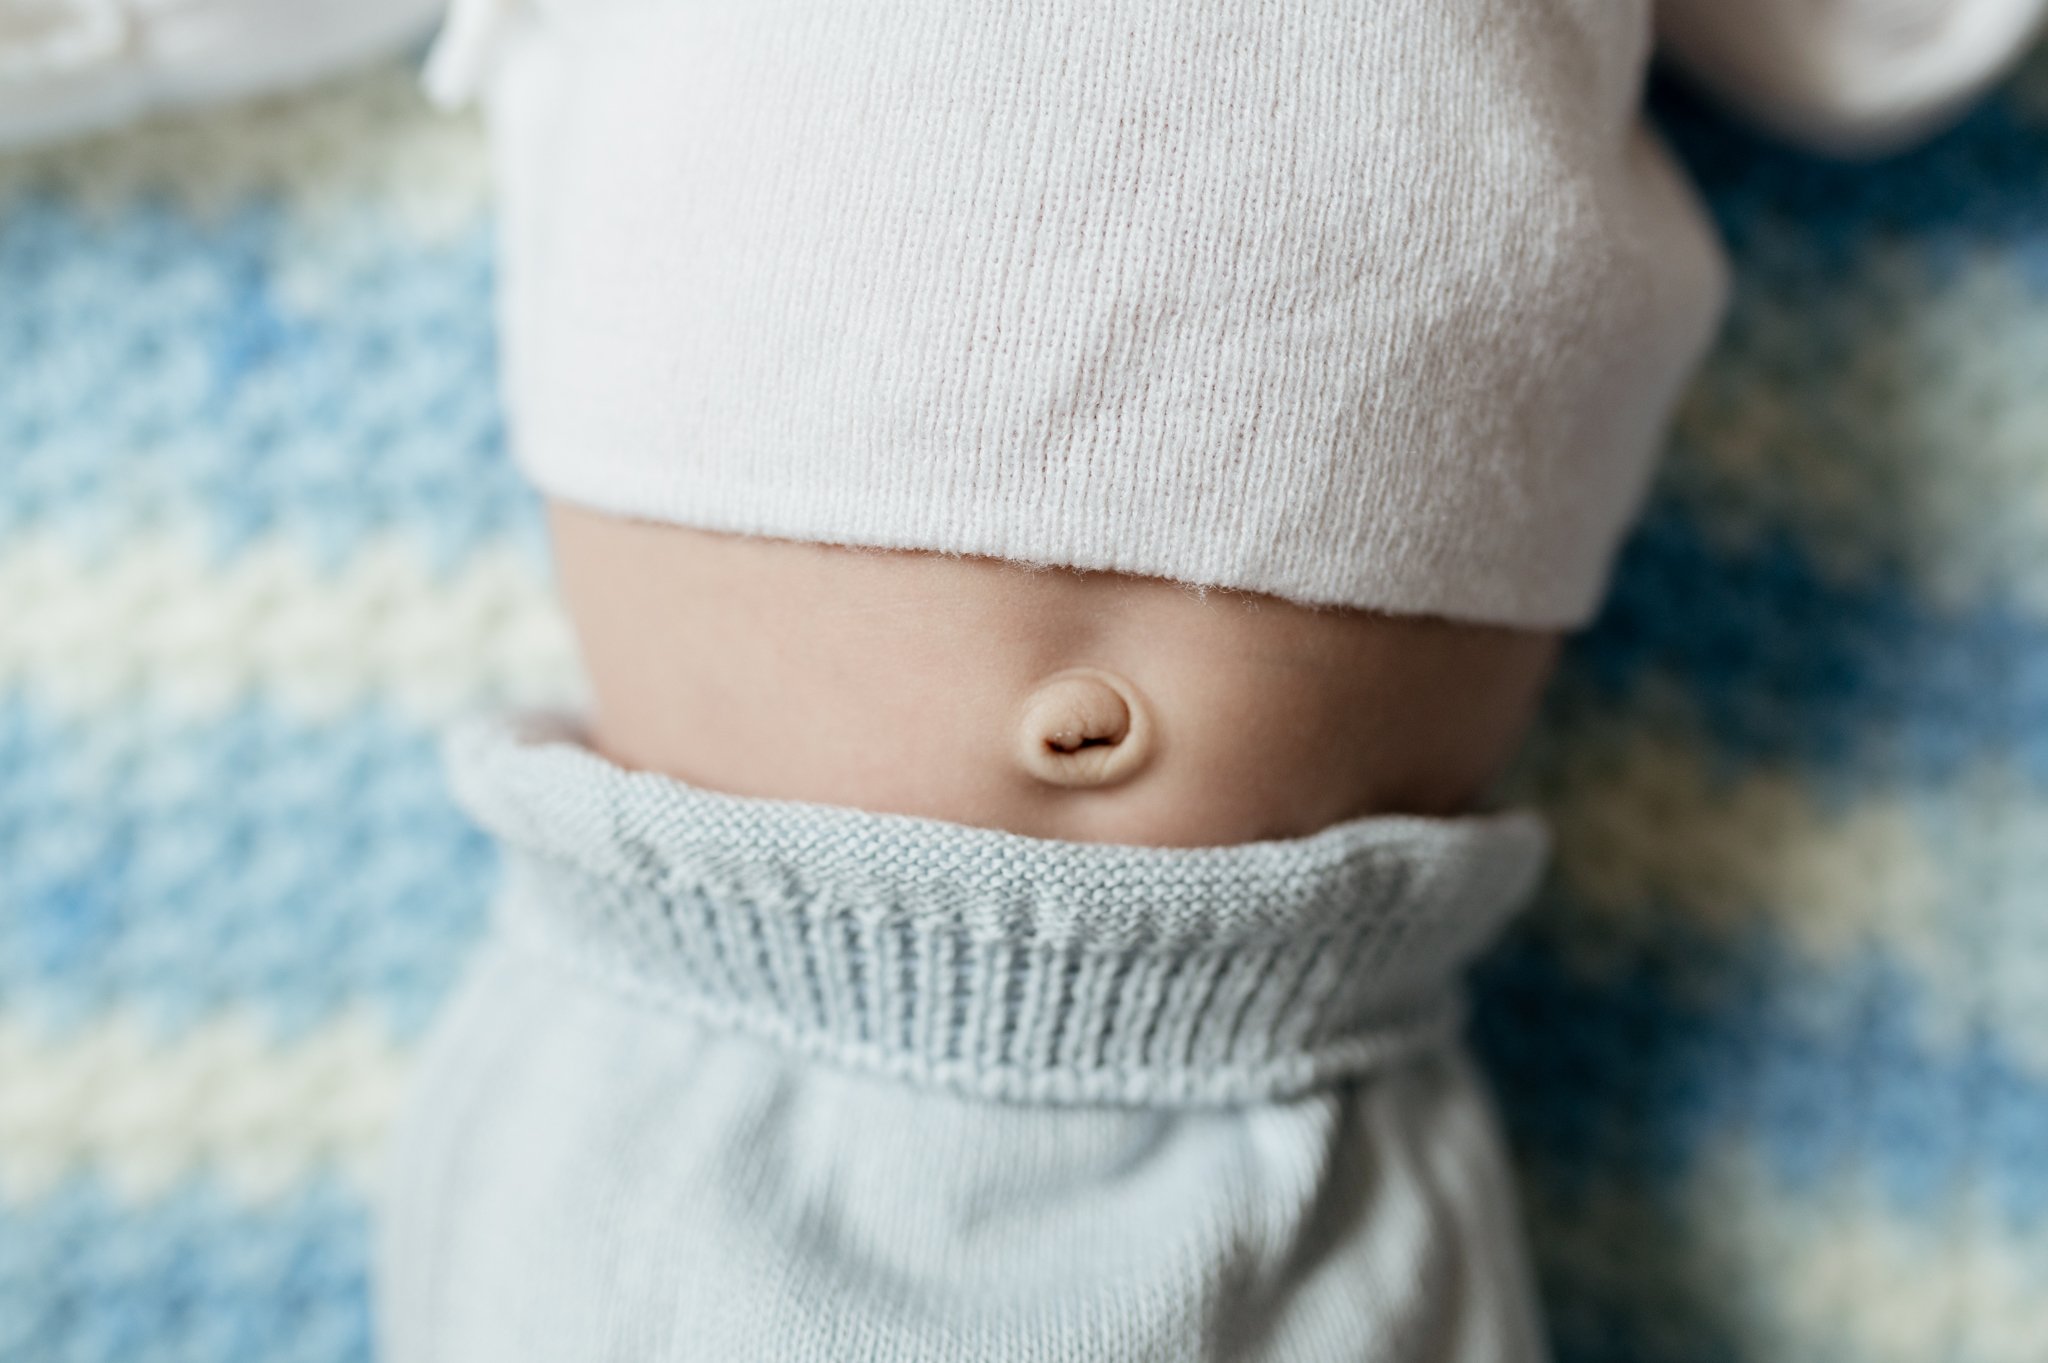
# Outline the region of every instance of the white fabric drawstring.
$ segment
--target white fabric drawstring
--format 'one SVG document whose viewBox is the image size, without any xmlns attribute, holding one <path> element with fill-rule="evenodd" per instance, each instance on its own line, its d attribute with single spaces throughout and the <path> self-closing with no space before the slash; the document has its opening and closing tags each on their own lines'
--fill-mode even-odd
<svg viewBox="0 0 2048 1363">
<path fill-rule="evenodd" d="M 442 29 L 429 54 L 421 80 L 429 98 L 442 108 L 455 109 L 468 104 L 476 95 L 492 61 L 510 0 L 454 0 Z"/>
</svg>

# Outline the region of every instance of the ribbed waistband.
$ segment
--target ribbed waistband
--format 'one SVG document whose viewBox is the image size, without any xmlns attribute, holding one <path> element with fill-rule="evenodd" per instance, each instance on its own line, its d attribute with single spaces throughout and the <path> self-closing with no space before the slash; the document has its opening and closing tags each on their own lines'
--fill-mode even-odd
<svg viewBox="0 0 2048 1363">
<path fill-rule="evenodd" d="M 1219 1104 L 1289 1097 L 1371 1069 L 1452 1035 L 1462 1015 L 1459 971 L 1529 894 L 1548 851 L 1544 825 L 1528 811 L 1454 818 L 1366 817 L 1297 839 L 1191 849 L 1071 842 L 844 807 L 726 795 L 613 765 L 581 745 L 570 719 L 536 714 L 468 720 L 448 733 L 443 752 L 458 801 L 506 850 L 507 880 L 499 900 L 500 927 L 626 996 L 842 1065 L 992 1098 L 1036 1102 Z"/>
</svg>

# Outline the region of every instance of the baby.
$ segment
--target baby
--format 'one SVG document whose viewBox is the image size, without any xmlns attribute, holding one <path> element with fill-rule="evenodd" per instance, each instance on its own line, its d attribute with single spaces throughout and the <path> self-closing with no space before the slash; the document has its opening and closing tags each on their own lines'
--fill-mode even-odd
<svg viewBox="0 0 2048 1363">
<path fill-rule="evenodd" d="M 1724 269 L 1701 211 L 1639 112 L 1652 41 L 1771 124 L 1832 149 L 1888 144 L 1932 127 L 2014 56 L 2040 17 L 2034 0 L 1402 0 L 1247 3 L 739 0 L 540 0 L 460 11 L 432 72 L 444 96 L 486 88 L 504 213 L 502 319 L 514 450 L 551 505 L 562 585 L 595 688 L 590 715 L 471 725 L 448 746 L 458 796 L 509 854 L 496 935 L 436 1037 L 400 1140 L 382 1263 L 386 1341 L 396 1363 L 536 1359 L 1538 1359 L 1544 1349 L 1499 1135 L 1456 1031 L 1458 972 L 1532 889 L 1545 841 L 1530 814 L 1475 809 L 1527 723 L 1561 633 L 1590 618 L 1677 392 L 1715 325 Z"/>
<path fill-rule="evenodd" d="M 2023 49 L 2048 0 L 873 0 L 482 0 L 457 6 L 430 71 L 440 95 L 486 94 L 502 201 L 502 325 L 514 454 L 548 500 L 562 588 L 593 686 L 589 714 L 477 720 L 448 739 L 455 792 L 507 855 L 493 931 L 428 1047 L 395 1143 L 379 1270 L 380 1332 L 392 1363 L 548 1360 L 1531 1360 L 1545 1352 L 1499 1133 L 1459 1034 L 1458 975 L 1529 895 L 1546 853 L 1539 821 L 1484 802 L 1528 722 L 1562 634 L 1591 618 L 1674 400 L 1719 314 L 1724 268 L 1700 209 L 1639 111 L 1653 40 L 1701 80 L 1783 132 L 1836 151 L 1888 146 L 1937 126 Z"/>
</svg>

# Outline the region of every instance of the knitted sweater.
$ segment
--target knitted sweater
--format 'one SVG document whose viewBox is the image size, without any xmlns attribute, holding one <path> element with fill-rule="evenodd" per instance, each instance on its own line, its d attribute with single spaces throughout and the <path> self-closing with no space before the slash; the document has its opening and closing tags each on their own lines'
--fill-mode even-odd
<svg viewBox="0 0 2048 1363">
<path fill-rule="evenodd" d="M 545 492 L 614 513 L 777 537 L 992 555 L 1270 592 L 1298 600 L 1534 626 L 1583 624 L 1600 600 L 1614 546 L 1638 507 L 1672 402 L 1719 316 L 1724 266 L 1690 191 L 1640 114 L 1654 27 L 1651 0 L 1318 0 L 1266 5 L 1118 0 L 665 3 L 661 0 L 469 0 L 438 61 L 443 91 L 488 81 L 505 215 L 503 320 L 514 455 Z M 1898 133 L 1924 122 L 2009 60 L 2042 11 L 2041 0 L 1834 6 L 1702 0 L 1673 7 L 1678 46 L 1734 92 L 1802 127 Z"/>
</svg>

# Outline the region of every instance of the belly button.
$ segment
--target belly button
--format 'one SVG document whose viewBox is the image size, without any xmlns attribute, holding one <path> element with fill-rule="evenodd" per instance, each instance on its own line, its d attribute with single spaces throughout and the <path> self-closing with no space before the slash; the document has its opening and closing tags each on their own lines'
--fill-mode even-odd
<svg viewBox="0 0 2048 1363">
<path fill-rule="evenodd" d="M 1153 740 L 1151 719 L 1132 684 L 1117 675 L 1095 668 L 1075 668 L 1056 673 L 1041 684 L 1023 703 L 1015 751 L 1026 773 L 1048 784 L 1073 788 L 1098 788 L 1120 783 L 1135 774 L 1149 758 Z"/>
</svg>

